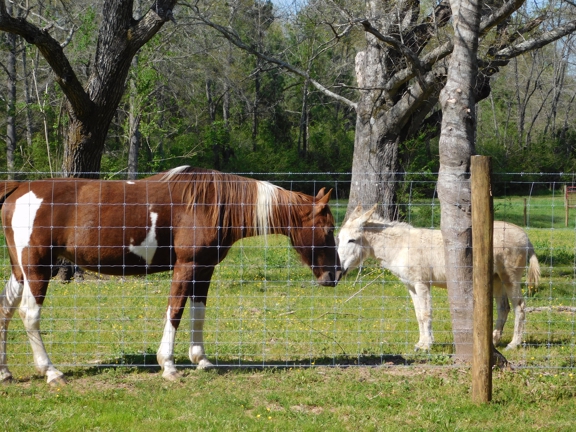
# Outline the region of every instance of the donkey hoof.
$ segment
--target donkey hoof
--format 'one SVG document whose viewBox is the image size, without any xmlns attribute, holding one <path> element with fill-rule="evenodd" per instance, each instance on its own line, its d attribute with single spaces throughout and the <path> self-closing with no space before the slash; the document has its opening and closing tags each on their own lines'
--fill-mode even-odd
<svg viewBox="0 0 576 432">
<path fill-rule="evenodd" d="M 161 376 L 166 380 L 172 382 L 178 382 L 182 380 L 182 378 L 183 378 L 181 373 L 177 371 L 170 371 L 172 372 L 165 373 Z"/>
<path fill-rule="evenodd" d="M 206 359 L 203 359 L 199 361 L 197 367 L 198 370 L 208 370 L 214 368 L 214 366 L 211 362 Z"/>
<path fill-rule="evenodd" d="M 55 387 L 64 386 L 68 384 L 68 383 L 64 375 L 59 375 L 49 380 L 48 383 L 51 387 Z"/>
</svg>

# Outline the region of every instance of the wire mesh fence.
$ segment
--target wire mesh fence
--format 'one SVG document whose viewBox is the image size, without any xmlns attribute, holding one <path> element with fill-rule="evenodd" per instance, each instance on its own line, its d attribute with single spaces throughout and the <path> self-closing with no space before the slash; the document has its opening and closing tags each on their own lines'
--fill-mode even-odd
<svg viewBox="0 0 576 432">
<path fill-rule="evenodd" d="M 334 287 L 318 285 L 310 269 L 302 263 L 287 237 L 279 235 L 248 237 L 238 241 L 215 270 L 208 296 L 204 337 L 207 356 L 216 367 L 309 367 L 319 365 L 408 365 L 417 363 L 440 367 L 453 364 L 452 328 L 446 289 L 432 287 L 434 345 L 428 350 L 415 351 L 419 331 L 412 300 L 403 282 L 372 259 L 366 260 L 361 268 L 350 272 Z M 513 223 L 523 228 L 534 246 L 541 268 L 540 285 L 530 292 L 523 278 L 522 288 L 526 304 L 526 323 L 520 346 L 504 353 L 514 367 L 558 369 L 576 367 L 576 211 L 569 212 L 566 225 L 565 186 L 574 186 L 574 175 L 528 174 L 506 174 L 493 177 L 495 219 Z M 42 312 L 41 333 L 52 362 L 60 368 L 121 366 L 157 367 L 156 352 L 162 338 L 172 272 L 127 277 L 106 275 L 87 271 L 67 282 L 55 278 L 50 285 Z M 428 173 L 398 174 L 397 193 L 400 219 L 416 227 L 440 229 L 440 204 L 435 191 L 436 175 Z M 330 206 L 335 219 L 337 233 L 345 218 L 351 179 L 347 174 L 305 173 L 301 174 L 241 174 L 270 182 L 289 190 L 314 194 L 323 187 L 334 188 Z M 29 375 L 33 356 L 24 327 L 17 314 L 10 324 L 7 343 L 8 363 L 14 375 Z M 175 359 L 178 366 L 192 366 L 188 354 L 190 335 L 186 309 L 176 336 Z M 3 239 L 1 275 L 5 283 L 11 271 L 8 252 Z M 515 314 L 511 311 L 501 342 L 501 349 L 512 339 Z"/>
</svg>

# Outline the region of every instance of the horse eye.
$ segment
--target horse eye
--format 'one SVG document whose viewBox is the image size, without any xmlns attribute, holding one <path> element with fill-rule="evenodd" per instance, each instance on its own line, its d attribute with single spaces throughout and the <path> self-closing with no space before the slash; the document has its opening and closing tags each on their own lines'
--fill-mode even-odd
<svg viewBox="0 0 576 432">
<path fill-rule="evenodd" d="M 354 239 L 350 239 L 349 238 L 348 243 L 354 243 L 357 241 Z"/>
</svg>

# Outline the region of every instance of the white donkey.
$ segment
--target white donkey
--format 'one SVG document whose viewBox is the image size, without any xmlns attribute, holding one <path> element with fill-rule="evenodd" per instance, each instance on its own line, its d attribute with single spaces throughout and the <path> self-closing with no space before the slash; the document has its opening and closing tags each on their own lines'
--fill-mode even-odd
<svg viewBox="0 0 576 432">
<path fill-rule="evenodd" d="M 340 230 L 338 247 L 343 273 L 360 266 L 368 257 L 375 257 L 384 269 L 388 269 L 404 283 L 408 289 L 413 302 L 419 327 L 420 339 L 415 346 L 416 350 L 429 350 L 433 342 L 432 321 L 431 286 L 446 287 L 446 278 L 443 239 L 440 230 L 416 228 L 406 223 L 385 221 L 374 213 L 376 206 L 365 212 L 358 206 Z M 515 314 L 514 336 L 507 349 L 515 348 L 521 344 L 525 318 L 525 303 L 521 289 L 521 281 L 528 259 L 529 265 L 527 279 L 529 285 L 537 286 L 540 278 L 540 267 L 533 246 L 524 230 L 517 226 L 506 222 L 495 221 L 493 238 L 494 262 L 493 290 L 497 303 L 498 316 L 493 334 L 493 341 L 496 346 L 499 342 L 510 308 L 508 298 L 512 302 Z"/>
</svg>

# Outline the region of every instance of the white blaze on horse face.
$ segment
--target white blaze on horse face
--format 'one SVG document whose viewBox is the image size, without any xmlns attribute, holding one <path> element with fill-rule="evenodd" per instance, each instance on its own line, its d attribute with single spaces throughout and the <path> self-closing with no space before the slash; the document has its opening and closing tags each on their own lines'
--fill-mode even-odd
<svg viewBox="0 0 576 432">
<path fill-rule="evenodd" d="M 257 235 L 266 235 L 269 231 L 269 223 L 273 206 L 276 202 L 278 186 L 272 184 L 264 181 L 257 181 L 257 190 L 256 211 L 254 217 L 254 226 Z"/>
<path fill-rule="evenodd" d="M 129 247 L 129 251 L 141 257 L 145 260 L 148 265 L 150 265 L 152 261 L 158 245 L 156 234 L 156 226 L 158 218 L 158 213 L 150 212 L 151 225 L 147 235 L 143 242 L 139 245 L 132 244 L 133 239 Z"/>
</svg>

